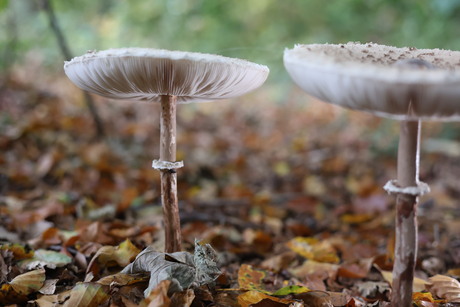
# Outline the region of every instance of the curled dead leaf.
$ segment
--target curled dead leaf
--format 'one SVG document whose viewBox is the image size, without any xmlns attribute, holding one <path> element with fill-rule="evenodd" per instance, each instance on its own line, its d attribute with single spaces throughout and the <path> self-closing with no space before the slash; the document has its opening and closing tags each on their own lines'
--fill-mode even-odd
<svg viewBox="0 0 460 307">
<path fill-rule="evenodd" d="M 146 272 L 150 273 L 150 280 L 148 288 L 144 291 L 145 297 L 149 297 L 149 293 L 154 289 L 164 280 L 170 280 L 171 284 L 168 289 L 169 294 L 181 291 L 195 285 L 205 285 L 214 281 L 221 273 L 217 265 L 217 254 L 208 243 L 203 245 L 195 241 L 195 251 L 194 255 L 187 252 L 183 252 L 167 253 L 157 252 L 150 246 L 143 250 L 136 258 L 135 261 L 124 268 L 121 273 L 129 274 L 142 273 Z"/>
<path fill-rule="evenodd" d="M 100 248 L 94 256 L 89 264 L 87 269 L 87 273 L 92 272 L 95 277 L 99 272 L 99 267 L 104 266 L 117 266 L 124 267 L 130 263 L 139 254 L 140 250 L 135 246 L 127 239 L 118 246 L 105 246 Z"/>
</svg>

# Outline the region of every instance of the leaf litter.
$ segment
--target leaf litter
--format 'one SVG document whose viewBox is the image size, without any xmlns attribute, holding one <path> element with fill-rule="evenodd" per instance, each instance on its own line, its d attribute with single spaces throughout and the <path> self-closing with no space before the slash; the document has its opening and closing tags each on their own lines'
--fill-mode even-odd
<svg viewBox="0 0 460 307">
<path fill-rule="evenodd" d="M 178 111 L 179 144 L 178 160 L 187 160 L 187 166 L 177 173 L 185 251 L 172 254 L 163 253 L 159 174 L 148 167 L 158 150 L 158 123 L 152 114 L 159 111 L 156 105 L 112 102 L 97 98 L 109 137 L 104 141 L 95 140 L 91 119 L 79 100 L 79 93 L 60 76 L 45 84 L 22 72 L 3 79 L 0 94 L 0 301 L 2 305 L 35 306 L 330 306 L 385 306 L 389 298 L 393 249 L 393 201 L 380 187 L 394 175 L 393 155 L 397 144 L 396 132 L 389 122 L 337 109 L 314 100 L 301 100 L 294 89 L 282 104 L 269 103 L 268 93 L 262 92 L 234 101 L 181 107 Z M 419 258 L 414 302 L 415 306 L 455 306 L 458 301 L 458 281 L 460 269 L 460 252 L 458 196 L 460 191 L 453 172 L 458 168 L 458 157 L 441 147 L 423 153 L 426 164 L 421 170 L 421 178 L 431 183 L 432 193 L 423 198 L 419 209 L 420 221 Z M 441 124 L 429 124 L 425 130 L 431 141 L 443 140 Z M 460 130 L 459 124 L 450 124 L 449 129 Z M 196 237 L 204 243 L 195 245 Z"/>
</svg>

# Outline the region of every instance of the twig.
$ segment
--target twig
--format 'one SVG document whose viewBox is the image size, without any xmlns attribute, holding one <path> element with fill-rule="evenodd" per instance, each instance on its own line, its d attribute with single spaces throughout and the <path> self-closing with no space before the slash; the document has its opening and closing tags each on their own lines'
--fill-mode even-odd
<svg viewBox="0 0 460 307">
<path fill-rule="evenodd" d="M 52 5 L 50 0 L 41 0 L 42 8 L 46 13 L 48 17 L 49 25 L 55 36 L 62 54 L 67 62 L 73 58 L 69 47 L 66 40 L 60 27 Z M 94 101 L 89 93 L 84 92 L 84 96 L 86 104 L 88 108 L 93 119 L 94 123 L 96 127 L 97 137 L 101 138 L 105 136 L 105 132 L 99 114 L 95 105 Z"/>
</svg>

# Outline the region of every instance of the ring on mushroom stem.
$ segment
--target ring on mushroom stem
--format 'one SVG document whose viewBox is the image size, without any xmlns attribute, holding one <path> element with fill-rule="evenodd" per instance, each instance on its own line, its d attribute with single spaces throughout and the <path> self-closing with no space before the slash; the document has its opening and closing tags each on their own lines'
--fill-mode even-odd
<svg viewBox="0 0 460 307">
<path fill-rule="evenodd" d="M 460 52 L 456 51 L 433 49 L 399 48 L 374 44 L 347 43 L 338 45 L 326 44 L 298 45 L 284 52 L 284 64 L 292 79 L 306 92 L 321 100 L 355 110 L 361 110 L 380 116 L 400 120 L 400 139 L 398 147 L 397 171 L 398 171 L 397 187 L 385 185 L 397 193 L 397 201 L 395 263 L 393 269 L 392 307 L 412 307 L 412 287 L 417 251 L 417 222 L 415 213 L 419 195 L 428 190 L 418 179 L 420 124 L 421 120 L 460 120 Z"/>
<path fill-rule="evenodd" d="M 165 252 L 172 252 L 180 251 L 182 242 L 178 206 L 176 168 L 182 167 L 182 162 L 176 162 L 176 104 L 209 101 L 232 98 L 245 94 L 257 88 L 263 84 L 268 76 L 269 71 L 268 67 L 243 60 L 208 54 L 140 48 L 122 48 L 89 53 L 65 63 L 64 68 L 67 75 L 78 87 L 105 97 L 116 99 L 127 99 L 160 103 L 160 160 L 152 161 L 152 167 L 159 170 L 161 175 L 161 197 L 163 208 L 165 235 Z"/>
</svg>

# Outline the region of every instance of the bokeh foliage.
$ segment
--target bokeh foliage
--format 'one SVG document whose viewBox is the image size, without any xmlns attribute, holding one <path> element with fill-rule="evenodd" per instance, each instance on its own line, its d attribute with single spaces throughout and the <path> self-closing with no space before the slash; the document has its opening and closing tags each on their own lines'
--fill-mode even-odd
<svg viewBox="0 0 460 307">
<path fill-rule="evenodd" d="M 460 49 L 460 0 L 285 0 L 281 1 L 269 0 L 234 1 L 228 0 L 99 0 L 51 0 L 63 30 L 75 55 L 80 55 L 88 50 L 132 46 L 175 49 L 213 53 L 244 58 L 271 66 L 273 75 L 281 68 L 282 50 L 297 43 L 337 43 L 351 41 L 368 41 L 399 46 L 413 46 L 424 48 Z M 41 9 L 41 0 L 0 0 L 0 46 L 1 66 L 5 68 L 15 61 L 22 61 L 25 55 L 43 56 L 44 63 L 57 69 L 61 68 L 60 54 L 44 13 Z"/>
</svg>

